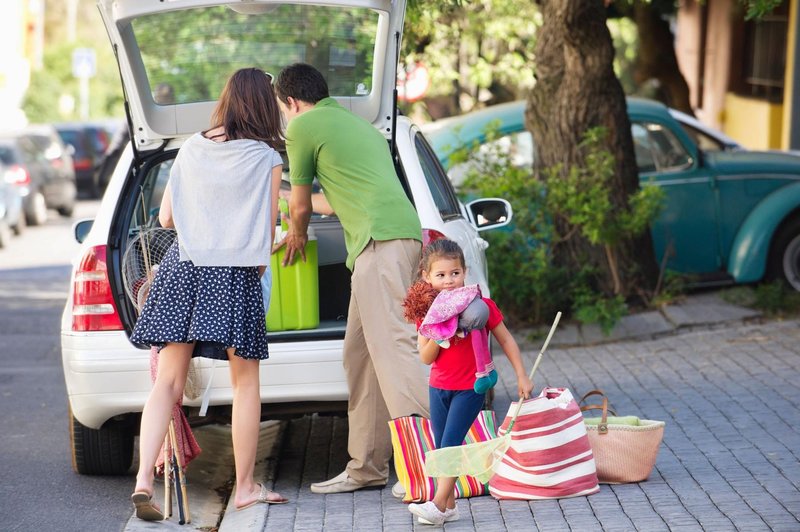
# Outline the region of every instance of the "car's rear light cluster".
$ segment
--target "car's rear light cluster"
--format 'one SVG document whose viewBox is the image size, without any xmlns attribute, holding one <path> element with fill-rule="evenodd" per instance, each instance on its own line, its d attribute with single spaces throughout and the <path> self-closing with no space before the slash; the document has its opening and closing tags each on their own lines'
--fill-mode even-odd
<svg viewBox="0 0 800 532">
<path fill-rule="evenodd" d="M 432 242 L 436 241 L 436 240 L 448 238 L 444 234 L 436 230 L 423 228 L 422 233 L 423 246 L 426 246 Z"/>
<path fill-rule="evenodd" d="M 19 165 L 13 165 L 8 168 L 5 174 L 5 180 L 9 183 L 20 186 L 25 185 L 29 185 L 31 181 L 29 173 L 26 168 Z"/>
<path fill-rule="evenodd" d="M 107 249 L 105 245 L 90 247 L 83 257 L 75 274 L 73 290 L 72 331 L 97 331 L 122 330 L 123 326 L 115 305 L 108 275 L 106 257 Z"/>
<path fill-rule="evenodd" d="M 87 158 L 75 158 L 73 161 L 73 165 L 75 170 L 87 170 L 92 168 L 92 163 L 91 159 Z"/>
</svg>

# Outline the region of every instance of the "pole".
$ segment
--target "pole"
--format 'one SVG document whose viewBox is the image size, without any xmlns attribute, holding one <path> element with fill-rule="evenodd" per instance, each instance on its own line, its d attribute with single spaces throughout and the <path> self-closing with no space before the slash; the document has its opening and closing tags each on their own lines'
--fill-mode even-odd
<svg viewBox="0 0 800 532">
<path fill-rule="evenodd" d="M 88 120 L 89 116 L 89 76 L 81 76 L 79 79 L 80 101 L 80 118 L 84 121 Z"/>
</svg>

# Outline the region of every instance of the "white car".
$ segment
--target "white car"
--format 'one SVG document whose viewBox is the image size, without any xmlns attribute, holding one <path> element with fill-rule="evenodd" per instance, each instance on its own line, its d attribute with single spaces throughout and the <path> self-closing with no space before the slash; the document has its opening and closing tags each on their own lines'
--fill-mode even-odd
<svg viewBox="0 0 800 532">
<path fill-rule="evenodd" d="M 466 253 L 470 283 L 478 283 L 489 294 L 484 251 L 488 245 L 478 232 L 508 224 L 512 215 L 509 203 L 501 199 L 480 199 L 465 205 L 458 200 L 448 178 L 420 130 L 405 117 L 397 116 L 394 96 L 397 57 L 405 5 L 405 0 L 316 0 L 307 4 L 300 2 L 184 0 L 145 3 L 138 0 L 98 0 L 99 7 L 118 58 L 127 103 L 132 139 L 110 180 L 96 218 L 75 224 L 75 236 L 83 246 L 74 263 L 70 291 L 62 321 L 62 355 L 69 405 L 73 465 L 77 472 L 87 474 L 121 474 L 129 469 L 140 413 L 151 387 L 148 348 L 131 344 L 129 339 L 137 314 L 125 294 L 121 265 L 126 248 L 142 226 L 155 216 L 175 153 L 189 135 L 208 127 L 215 99 L 228 76 L 239 67 L 255 66 L 274 73 L 297 60 L 311 63 L 326 75 L 333 96 L 343 105 L 372 122 L 386 137 L 397 156 L 397 174 L 420 216 L 426 240 L 447 237 L 458 242 Z M 269 331 L 270 358 L 261 363 L 261 393 L 264 417 L 345 409 L 348 393 L 342 365 L 342 349 L 348 304 L 350 275 L 344 264 L 345 253 L 341 226 L 335 217 L 314 217 L 311 224 L 319 240 L 319 325 L 313 329 Z M 202 358 L 200 368 L 205 381 L 213 371 L 208 417 L 223 420 L 229 416 L 232 397 L 227 365 Z M 200 398 L 183 402 L 192 417 L 199 412 Z"/>
</svg>

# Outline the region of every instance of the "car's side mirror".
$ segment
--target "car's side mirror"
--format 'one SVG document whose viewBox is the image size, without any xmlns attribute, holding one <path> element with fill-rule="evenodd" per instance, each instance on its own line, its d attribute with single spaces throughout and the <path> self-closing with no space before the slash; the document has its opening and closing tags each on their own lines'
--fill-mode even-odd
<svg viewBox="0 0 800 532">
<path fill-rule="evenodd" d="M 73 233 L 75 238 L 78 243 L 83 243 L 90 231 L 92 227 L 94 219 L 84 219 L 78 221 L 74 223 L 73 228 Z"/>
<path fill-rule="evenodd" d="M 513 215 L 513 210 L 510 204 L 507 200 L 499 198 L 486 198 L 472 201 L 466 205 L 470 220 L 475 226 L 480 231 L 502 227 L 507 225 L 511 222 Z"/>
</svg>

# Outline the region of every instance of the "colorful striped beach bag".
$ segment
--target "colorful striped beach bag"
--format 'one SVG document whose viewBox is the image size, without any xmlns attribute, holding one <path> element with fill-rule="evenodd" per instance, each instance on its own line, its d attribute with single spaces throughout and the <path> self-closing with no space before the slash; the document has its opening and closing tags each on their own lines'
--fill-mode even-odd
<svg viewBox="0 0 800 532">
<path fill-rule="evenodd" d="M 595 462 L 580 408 L 567 388 L 545 388 L 538 397 L 524 401 L 511 433 L 511 443 L 489 482 L 490 495 L 498 499 L 518 499 L 525 500 L 561 498 L 595 494 L 599 489 Z M 498 434 L 504 435 L 517 403 L 512 403 Z"/>
<path fill-rule="evenodd" d="M 429 419 L 418 416 L 405 416 L 389 421 L 394 457 L 394 464 L 399 481 L 405 489 L 404 502 L 424 502 L 432 499 L 436 489 L 436 480 L 427 476 L 425 470 L 425 452 L 435 448 Z M 463 441 L 467 444 L 490 440 L 497 436 L 496 418 L 493 411 L 485 410 L 480 412 Z M 485 494 L 489 491 L 487 485 L 470 476 L 462 476 L 457 479 L 455 488 L 457 497 L 471 497 Z"/>
</svg>

